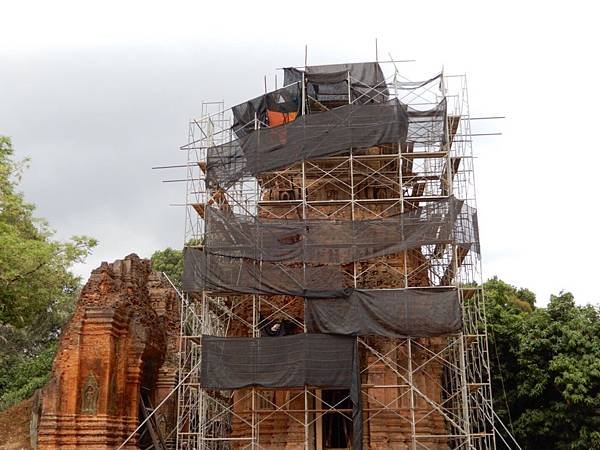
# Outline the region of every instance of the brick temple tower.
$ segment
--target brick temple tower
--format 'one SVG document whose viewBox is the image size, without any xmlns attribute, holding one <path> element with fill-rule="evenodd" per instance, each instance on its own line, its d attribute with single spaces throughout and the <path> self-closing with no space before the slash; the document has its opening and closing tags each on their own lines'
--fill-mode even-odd
<svg viewBox="0 0 600 450">
<path fill-rule="evenodd" d="M 482 309 L 479 248 L 474 189 L 470 123 L 465 78 L 438 74 L 423 81 L 408 80 L 394 64 L 357 63 L 284 69 L 284 86 L 226 110 L 222 103 L 204 103 L 201 118 L 190 122 L 189 143 L 182 148 L 188 152 L 184 286 L 178 402 L 177 449 L 331 449 L 335 448 L 410 449 L 495 449 L 485 320 Z M 338 349 L 334 358 L 326 357 L 328 349 Z M 348 363 L 347 377 L 339 367 Z"/>
</svg>

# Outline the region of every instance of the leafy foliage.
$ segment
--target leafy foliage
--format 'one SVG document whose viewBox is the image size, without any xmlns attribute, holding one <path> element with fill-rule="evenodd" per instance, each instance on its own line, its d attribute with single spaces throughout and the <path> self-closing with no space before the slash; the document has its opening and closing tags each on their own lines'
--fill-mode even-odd
<svg viewBox="0 0 600 450">
<path fill-rule="evenodd" d="M 547 308 L 534 308 L 535 299 L 529 291 L 517 289 L 495 278 L 486 283 L 488 327 L 491 343 L 492 382 L 495 394 L 495 409 L 505 423 L 513 425 L 513 433 L 523 449 L 600 449 L 600 310 L 592 306 L 576 306 L 572 294 L 563 292 L 552 296 Z M 523 307 L 525 303 L 529 304 L 531 309 Z"/>
<path fill-rule="evenodd" d="M 175 285 L 176 287 L 180 288 L 183 274 L 183 252 L 180 250 L 173 249 L 169 247 L 165 249 L 154 252 L 151 259 L 152 268 L 157 271 L 164 272 Z"/>
<path fill-rule="evenodd" d="M 74 236 L 68 243 L 52 239 L 54 232 L 44 220 L 34 217 L 34 205 L 25 201 L 23 194 L 16 190 L 27 161 L 15 162 L 13 149 L 9 138 L 0 136 L 0 342 L 0 407 L 5 407 L 31 394 L 47 378 L 60 328 L 71 313 L 74 298 L 80 286 L 80 279 L 72 274 L 69 269 L 74 263 L 83 261 L 96 244 L 96 240 L 83 236 Z"/>
<path fill-rule="evenodd" d="M 0 385 L 4 387 L 0 397 L 0 410 L 4 409 L 21 400 L 29 397 L 37 389 L 41 387 L 48 381 L 51 371 L 52 365 L 56 350 L 56 343 L 52 342 L 36 354 L 24 356 L 14 359 L 13 364 L 3 368 L 0 374 Z"/>
</svg>

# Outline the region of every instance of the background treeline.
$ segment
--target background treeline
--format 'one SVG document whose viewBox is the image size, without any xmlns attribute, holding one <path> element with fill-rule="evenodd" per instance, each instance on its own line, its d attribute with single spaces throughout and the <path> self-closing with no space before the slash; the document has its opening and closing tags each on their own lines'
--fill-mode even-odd
<svg viewBox="0 0 600 450">
<path fill-rule="evenodd" d="M 489 340 L 489 349 L 495 410 L 515 437 L 523 449 L 574 449 L 587 450 L 600 449 L 600 309 L 594 306 L 576 306 L 572 293 L 564 292 L 552 296 L 546 308 L 536 308 L 534 294 L 526 289 L 518 289 L 495 277 L 484 284 L 486 299 L 486 312 Z"/>
<path fill-rule="evenodd" d="M 514 287 L 494 277 L 485 283 L 490 359 L 495 410 L 514 435 L 523 449 L 576 449 L 587 450 L 600 449 L 600 311 L 597 306 L 576 306 L 572 295 L 566 291 L 552 297 L 547 307 L 537 308 L 535 296 L 531 291 Z M 53 232 L 45 221 L 34 216 L 34 206 L 26 201 L 18 190 L 21 174 L 27 162 L 15 160 L 10 140 L 0 136 L 0 411 L 28 397 L 48 380 L 61 328 L 71 314 L 82 281 L 70 271 L 73 264 L 82 261 L 96 244 L 96 240 L 83 236 L 75 236 L 66 243 L 53 239 Z M 154 268 L 165 272 L 175 281 L 181 279 L 182 259 L 180 250 L 166 249 L 154 253 L 152 260 Z M 498 448 L 504 448 L 500 439 Z"/>
<path fill-rule="evenodd" d="M 69 271 L 74 263 L 82 261 L 96 244 L 96 240 L 83 236 L 75 236 L 65 243 L 52 238 L 54 233 L 45 220 L 34 217 L 34 205 L 27 202 L 18 190 L 18 184 L 28 160 L 15 161 L 10 139 L 0 136 L 0 409 L 5 408 L 18 401 L 29 396 L 47 381 L 50 371 L 60 329 L 71 313 L 82 280 Z"/>
</svg>

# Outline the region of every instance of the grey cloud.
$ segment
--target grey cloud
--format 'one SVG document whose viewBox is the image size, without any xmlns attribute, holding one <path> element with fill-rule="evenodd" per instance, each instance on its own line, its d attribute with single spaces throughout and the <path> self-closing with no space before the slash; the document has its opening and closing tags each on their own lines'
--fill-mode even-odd
<svg viewBox="0 0 600 450">
<path fill-rule="evenodd" d="M 176 149 L 187 140 L 187 119 L 200 114 L 201 100 L 224 100 L 228 106 L 261 93 L 265 73 L 271 88 L 276 67 L 301 64 L 303 48 L 290 43 L 276 44 L 255 40 L 220 45 L 214 40 L 166 44 L 126 45 L 3 55 L 0 76 L 0 133 L 12 136 L 18 156 L 30 155 L 33 162 L 22 184 L 28 199 L 38 205 L 38 214 L 48 219 L 62 239 L 74 234 L 87 234 L 98 238 L 101 244 L 87 264 L 76 269 L 84 276 L 103 259 L 111 260 L 135 251 L 144 256 L 167 245 L 177 247 L 183 242 L 184 210 L 168 204 L 184 202 L 184 184 L 160 182 L 164 179 L 184 177 L 182 170 L 152 171 L 151 166 L 184 163 L 185 155 Z M 506 114 L 514 119 L 499 123 L 496 129 L 506 127 L 505 136 L 494 141 L 476 140 L 474 149 L 481 156 L 477 168 L 485 275 L 497 274 L 511 282 L 537 290 L 542 304 L 550 293 L 563 288 L 572 289 L 580 302 L 598 301 L 592 268 L 595 242 L 587 243 L 585 236 L 591 235 L 596 213 L 587 209 L 594 191 L 593 159 L 586 160 L 585 149 L 592 151 L 579 130 L 594 128 L 589 120 L 564 117 L 561 126 L 571 131 L 568 139 L 554 131 L 541 115 L 542 109 L 555 115 L 555 103 L 542 88 L 535 86 L 537 63 L 517 51 L 511 57 L 527 66 L 528 74 L 514 73 L 507 58 L 482 52 L 479 59 L 461 57 L 470 73 L 471 110 L 477 114 Z M 312 63 L 364 59 L 364 55 L 355 55 L 349 48 L 332 56 L 331 48 L 309 52 Z M 569 195 L 579 172 L 580 196 Z M 521 185 L 505 181 L 529 173 Z M 559 215 L 563 209 L 577 210 L 577 215 Z M 568 149 L 571 166 L 560 161 Z M 542 79 L 546 87 L 553 85 L 551 79 Z"/>
</svg>

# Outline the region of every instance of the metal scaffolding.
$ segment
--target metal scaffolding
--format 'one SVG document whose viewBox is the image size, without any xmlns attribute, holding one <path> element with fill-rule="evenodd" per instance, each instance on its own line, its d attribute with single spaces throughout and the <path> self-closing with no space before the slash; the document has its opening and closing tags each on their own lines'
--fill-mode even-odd
<svg viewBox="0 0 600 450">
<path fill-rule="evenodd" d="M 259 217 L 283 219 L 335 219 L 366 220 L 390 217 L 453 196 L 465 202 L 450 245 L 428 245 L 343 266 L 348 286 L 365 289 L 457 289 L 463 314 L 462 331 L 448 335 L 424 338 L 359 337 L 364 448 L 425 449 L 496 449 L 479 250 L 470 122 L 466 76 L 443 76 L 421 83 L 408 80 L 395 66 L 387 65 L 386 82 L 389 95 L 416 110 L 426 110 L 447 100 L 443 137 L 434 139 L 428 120 L 416 125 L 406 143 L 380 145 L 361 152 L 351 148 L 343 154 L 304 160 L 283 168 L 242 179 L 225 188 L 206 188 L 207 154 L 213 146 L 234 140 L 231 111 L 221 103 L 203 103 L 201 119 L 190 121 L 188 143 L 182 147 L 188 154 L 185 236 L 186 246 L 202 246 L 205 236 L 204 217 L 207 208 Z M 200 381 L 201 335 L 260 337 L 266 324 L 280 326 L 284 322 L 306 333 L 302 311 L 294 297 L 206 291 L 186 294 L 181 316 L 177 441 L 177 449 L 305 448 L 318 450 L 337 447 L 348 448 L 347 429 L 351 420 L 348 392 L 332 392 L 308 385 L 301 389 L 263 389 L 257 387 L 228 391 L 202 389 Z M 308 113 L 317 104 L 303 90 L 302 113 Z M 461 233 L 470 237 L 471 246 L 457 245 L 465 240 Z M 254 129 L 266 126 L 255 118 Z M 358 100 L 349 92 L 349 103 Z M 348 86 L 353 81 L 348 72 Z"/>
</svg>

